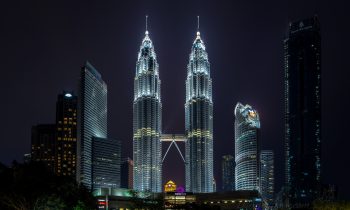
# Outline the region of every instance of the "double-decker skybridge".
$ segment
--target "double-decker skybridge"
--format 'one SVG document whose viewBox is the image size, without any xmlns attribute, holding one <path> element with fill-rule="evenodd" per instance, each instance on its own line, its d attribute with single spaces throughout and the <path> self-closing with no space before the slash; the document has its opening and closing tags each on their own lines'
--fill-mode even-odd
<svg viewBox="0 0 350 210">
<path fill-rule="evenodd" d="M 181 157 L 184 162 L 185 163 L 186 163 L 185 159 L 177 143 L 177 142 L 181 142 L 185 143 L 187 139 L 185 135 L 181 134 L 162 134 L 160 139 L 162 143 L 165 142 L 170 142 L 170 143 L 167 150 L 162 159 L 162 163 L 163 163 L 169 151 L 173 144 L 174 144 L 178 151 Z"/>
</svg>

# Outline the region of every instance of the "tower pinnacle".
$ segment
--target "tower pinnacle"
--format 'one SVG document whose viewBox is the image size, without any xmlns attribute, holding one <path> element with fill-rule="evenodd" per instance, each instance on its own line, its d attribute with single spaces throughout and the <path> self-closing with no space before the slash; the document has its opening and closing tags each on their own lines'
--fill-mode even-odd
<svg viewBox="0 0 350 210">
<path fill-rule="evenodd" d="M 200 26 L 199 23 L 200 23 L 199 20 L 199 16 L 197 16 L 197 36 L 200 36 L 199 27 Z"/>
<path fill-rule="evenodd" d="M 145 16 L 145 21 L 146 29 L 145 33 L 147 36 L 149 32 L 148 31 L 148 15 Z"/>
</svg>

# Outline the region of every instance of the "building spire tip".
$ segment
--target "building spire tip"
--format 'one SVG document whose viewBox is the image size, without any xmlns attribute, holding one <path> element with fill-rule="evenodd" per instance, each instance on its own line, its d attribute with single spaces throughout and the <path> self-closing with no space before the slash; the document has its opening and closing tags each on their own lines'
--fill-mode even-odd
<svg viewBox="0 0 350 210">
<path fill-rule="evenodd" d="M 199 33 L 199 28 L 200 24 L 199 26 L 200 21 L 199 23 L 199 17 L 201 16 L 197 16 L 197 30 Z"/>
<path fill-rule="evenodd" d="M 145 34 L 148 35 L 148 15 L 146 15 L 145 18 L 145 23 L 146 29 Z"/>
</svg>

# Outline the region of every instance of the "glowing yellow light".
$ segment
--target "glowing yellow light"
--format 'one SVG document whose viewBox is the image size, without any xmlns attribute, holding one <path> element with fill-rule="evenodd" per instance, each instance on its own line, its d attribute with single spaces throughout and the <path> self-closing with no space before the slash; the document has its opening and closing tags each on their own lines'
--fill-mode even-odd
<svg viewBox="0 0 350 210">
<path fill-rule="evenodd" d="M 176 184 L 171 180 L 169 180 L 164 186 L 164 191 L 167 192 L 175 192 L 176 190 Z"/>
<path fill-rule="evenodd" d="M 256 117 L 256 113 L 254 111 L 250 110 L 249 113 L 250 117 L 255 118 Z"/>
</svg>

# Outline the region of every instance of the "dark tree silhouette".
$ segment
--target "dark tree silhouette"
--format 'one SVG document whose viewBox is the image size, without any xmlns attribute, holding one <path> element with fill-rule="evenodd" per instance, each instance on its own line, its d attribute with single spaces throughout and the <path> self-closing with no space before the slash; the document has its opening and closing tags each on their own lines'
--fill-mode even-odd
<svg viewBox="0 0 350 210">
<path fill-rule="evenodd" d="M 9 210 L 25 210 L 58 209 L 95 209 L 95 200 L 91 193 L 84 187 L 77 184 L 74 178 L 68 177 L 59 177 L 49 172 L 46 168 L 44 164 L 35 162 L 20 164 L 14 161 L 11 167 L 7 167 L 0 163 L 0 209 Z"/>
</svg>

